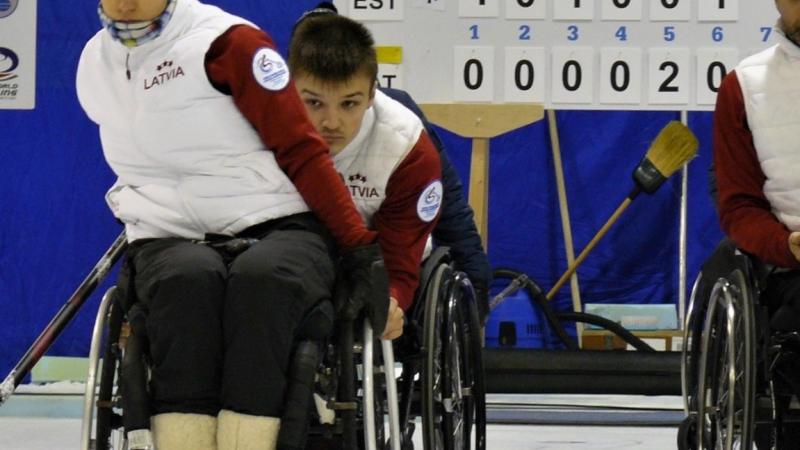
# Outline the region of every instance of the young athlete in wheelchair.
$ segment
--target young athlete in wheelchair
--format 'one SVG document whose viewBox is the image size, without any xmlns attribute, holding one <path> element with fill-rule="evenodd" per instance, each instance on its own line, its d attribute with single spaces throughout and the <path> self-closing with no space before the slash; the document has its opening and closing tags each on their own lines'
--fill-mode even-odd
<svg viewBox="0 0 800 450">
<path fill-rule="evenodd" d="M 468 281 L 477 285 L 477 308 L 484 318 L 488 311 L 487 292 L 489 269 L 468 205 L 463 201 L 459 182 L 442 149 L 434 145 L 438 140 L 409 96 L 402 91 L 377 89 L 377 58 L 371 33 L 361 24 L 339 14 L 330 2 L 324 2 L 298 19 L 293 31 L 289 51 L 289 67 L 295 77 L 297 89 L 317 130 L 329 144 L 334 162 L 365 220 L 378 234 L 388 273 L 392 298 L 405 312 L 414 312 L 409 329 L 423 324 L 423 315 L 437 316 L 427 308 L 445 308 L 443 322 L 426 324 L 429 330 L 447 328 L 447 319 L 465 325 L 456 331 L 470 330 L 476 341 L 471 344 L 475 356 L 479 347 L 477 325 L 468 325 L 470 319 L 469 306 L 476 301 Z M 439 290 L 448 289 L 457 293 L 459 305 L 445 306 L 418 296 L 427 286 L 420 284 L 416 301 L 411 301 L 418 280 L 419 261 L 429 240 L 425 234 L 432 231 L 437 243 L 451 246 L 456 268 L 471 273 L 469 281 L 462 275 L 457 287 L 432 287 L 435 297 L 448 297 Z M 469 424 L 460 430 L 445 432 L 451 436 L 466 433 L 466 439 L 455 444 L 469 446 Z M 439 204 L 445 210 L 435 228 L 430 212 L 438 209 Z M 404 379 L 409 380 L 420 370 L 407 363 Z M 403 342 L 412 342 L 426 335 L 412 332 Z M 405 354 L 420 354 L 420 346 L 411 344 Z M 445 394 L 445 401 L 455 400 L 458 406 L 460 393 Z M 478 445 L 483 446 L 483 428 L 479 424 Z M 426 435 L 433 435 L 433 426 L 428 423 L 423 429 Z M 421 372 L 435 377 L 435 368 Z M 429 359 L 436 349 L 426 347 Z M 432 405 L 429 410 L 423 419 L 433 416 Z M 405 392 L 409 394 L 413 383 L 409 383 Z M 423 396 L 431 390 L 423 388 Z M 465 417 L 466 422 L 471 423 L 471 417 Z"/>
<path fill-rule="evenodd" d="M 754 441 L 757 448 L 798 449 L 800 445 L 797 399 L 800 394 L 800 203 L 800 179 L 798 175 L 797 134 L 800 130 L 800 117 L 796 113 L 800 85 L 800 3 L 788 0 L 774 0 L 780 15 L 777 27 L 778 44 L 744 60 L 725 78 L 719 90 L 714 117 L 713 143 L 716 193 L 721 226 L 728 237 L 704 265 L 696 285 L 686 328 L 691 339 L 687 343 L 684 390 L 690 415 L 681 430 L 678 443 L 689 448 L 752 448 Z"/>
</svg>

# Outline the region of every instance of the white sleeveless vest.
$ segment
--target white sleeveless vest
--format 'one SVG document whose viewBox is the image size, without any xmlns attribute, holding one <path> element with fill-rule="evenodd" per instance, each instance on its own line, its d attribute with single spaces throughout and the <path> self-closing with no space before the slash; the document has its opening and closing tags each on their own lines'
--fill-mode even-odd
<svg viewBox="0 0 800 450">
<path fill-rule="evenodd" d="M 77 91 L 80 102 L 89 117 L 98 124 L 105 157 L 118 179 L 106 195 L 106 200 L 116 216 L 125 223 L 129 241 L 141 238 L 173 236 L 198 239 L 209 233 L 234 234 L 249 226 L 271 219 L 309 210 L 306 204 L 251 125 L 236 108 L 231 97 L 214 90 L 207 78 L 203 59 L 212 42 L 230 27 L 239 24 L 255 25 L 219 9 L 193 0 L 178 0 L 174 14 L 159 38 L 129 50 L 102 29 L 88 42 L 81 56 L 77 77 Z"/>
<path fill-rule="evenodd" d="M 343 178 L 359 211 L 368 227 L 372 228 L 372 218 L 386 198 L 386 188 L 390 177 L 416 144 L 423 129 L 422 121 L 412 112 L 380 91 L 376 91 L 373 106 L 366 111 L 360 130 L 354 139 L 334 157 L 334 165 Z"/>
<path fill-rule="evenodd" d="M 772 207 L 772 212 L 792 231 L 800 230 L 800 48 L 778 33 L 779 44 L 743 60 L 735 69 L 743 94 L 748 123 L 751 130 L 760 165 L 766 177 L 763 190 Z"/>
</svg>

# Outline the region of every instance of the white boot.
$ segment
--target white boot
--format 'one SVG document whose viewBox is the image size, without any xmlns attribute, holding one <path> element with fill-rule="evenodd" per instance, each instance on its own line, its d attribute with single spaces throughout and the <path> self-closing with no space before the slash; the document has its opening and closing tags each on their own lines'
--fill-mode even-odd
<svg viewBox="0 0 800 450">
<path fill-rule="evenodd" d="M 217 419 L 212 416 L 200 414 L 178 413 L 166 413 L 153 416 L 151 422 L 156 450 L 186 450 L 190 449 L 205 450 L 216 450 L 216 435 Z"/>
<path fill-rule="evenodd" d="M 258 416 L 237 413 L 229 410 L 222 410 L 218 416 L 217 443 L 219 450 L 275 450 L 280 424 L 280 419 L 274 417 Z"/>
</svg>

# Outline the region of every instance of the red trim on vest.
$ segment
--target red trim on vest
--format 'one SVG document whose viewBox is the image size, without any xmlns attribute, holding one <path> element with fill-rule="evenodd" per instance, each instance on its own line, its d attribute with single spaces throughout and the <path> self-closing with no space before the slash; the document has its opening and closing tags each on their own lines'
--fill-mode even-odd
<svg viewBox="0 0 800 450">
<path fill-rule="evenodd" d="M 427 240 L 439 217 L 429 222 L 424 222 L 419 218 L 417 210 L 417 201 L 424 190 L 433 182 L 441 179 L 441 169 L 439 155 L 428 135 L 423 131 L 415 145 L 391 175 L 387 183 L 385 199 L 373 217 L 373 222 L 383 254 L 390 281 L 390 294 L 397 300 L 400 307 L 406 312 L 411 306 L 418 285 L 421 260 Z"/>
</svg>

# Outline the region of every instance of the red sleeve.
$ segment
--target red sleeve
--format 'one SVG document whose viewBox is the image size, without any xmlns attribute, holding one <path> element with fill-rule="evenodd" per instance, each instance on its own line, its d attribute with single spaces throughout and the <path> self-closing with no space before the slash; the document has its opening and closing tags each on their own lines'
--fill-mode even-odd
<svg viewBox="0 0 800 450">
<path fill-rule="evenodd" d="M 432 183 L 441 179 L 441 169 L 439 156 L 428 135 L 423 131 L 416 144 L 392 174 L 387 184 L 385 200 L 373 217 L 373 224 L 378 234 L 378 239 L 390 279 L 390 295 L 396 299 L 400 307 L 406 312 L 411 306 L 415 291 L 418 285 L 421 261 L 426 242 L 438 219 L 438 214 L 433 220 L 426 222 L 421 219 L 418 213 L 418 200 L 423 193 Z"/>
<path fill-rule="evenodd" d="M 754 255 L 765 262 L 783 267 L 800 267 L 800 263 L 793 257 L 788 244 L 789 231 L 771 211 L 771 206 L 762 189 L 766 178 L 761 168 L 747 120 L 742 91 L 735 71 L 726 76 L 719 88 L 713 122 L 713 153 L 718 191 L 720 222 L 725 233 L 742 249 Z"/>
<path fill-rule="evenodd" d="M 205 67 L 209 80 L 218 90 L 232 96 L 234 102 L 243 115 L 254 127 L 267 147 L 274 152 L 277 163 L 294 184 L 308 206 L 329 229 L 342 250 L 374 242 L 375 233 L 367 229 L 350 196 L 334 167 L 328 152 L 328 147 L 314 130 L 292 81 L 283 89 L 276 91 L 263 88 L 254 77 L 252 70 L 252 61 L 259 49 L 266 47 L 275 49 L 274 43 L 265 32 L 248 26 L 240 25 L 231 28 L 213 42 L 206 55 Z"/>
</svg>

